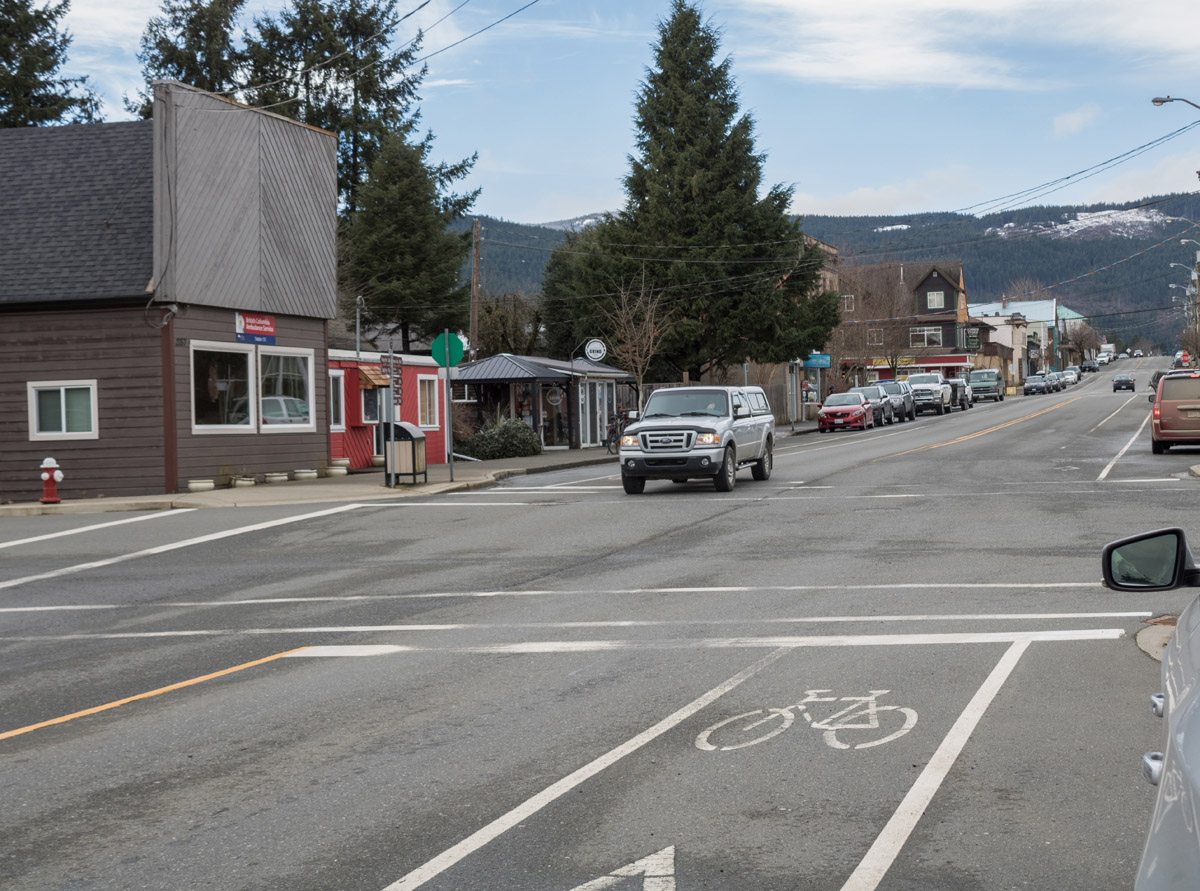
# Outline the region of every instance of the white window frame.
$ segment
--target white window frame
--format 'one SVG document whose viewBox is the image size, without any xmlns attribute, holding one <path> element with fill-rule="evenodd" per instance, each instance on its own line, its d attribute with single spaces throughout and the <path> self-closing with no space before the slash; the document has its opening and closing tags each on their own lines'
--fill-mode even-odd
<svg viewBox="0 0 1200 891">
<path fill-rule="evenodd" d="M 188 397 L 192 433 L 198 435 L 252 434 L 258 432 L 258 365 L 255 345 L 232 342 L 221 342 L 194 340 L 189 342 Z M 248 356 L 248 423 L 235 425 L 197 425 L 195 405 L 194 355 L 195 351 L 243 353 Z"/>
<path fill-rule="evenodd" d="M 478 395 L 477 385 L 469 383 L 452 383 L 451 387 L 452 401 L 456 404 L 477 404 L 479 400 Z"/>
<path fill-rule="evenodd" d="M 417 379 L 418 425 L 423 429 L 439 429 L 440 425 L 439 398 L 439 388 L 440 378 L 435 375 L 418 375 Z M 432 382 L 432 416 L 433 420 L 431 424 L 420 423 L 421 419 L 425 413 L 424 382 Z"/>
<path fill-rule="evenodd" d="M 926 295 L 928 310 L 944 310 L 946 307 L 944 291 L 929 291 Z"/>
<path fill-rule="evenodd" d="M 884 330 L 877 328 L 867 328 L 867 346 L 882 346 L 884 339 Z"/>
<path fill-rule="evenodd" d="M 29 441 L 34 442 L 90 440 L 99 439 L 98 403 L 98 390 L 96 378 L 86 380 L 67 380 L 33 381 L 27 382 L 28 421 Z M 90 392 L 91 429 L 87 432 L 39 432 L 38 427 L 38 415 L 37 392 L 43 390 L 63 390 L 69 388 L 88 388 Z M 65 413 L 65 397 L 60 401 Z"/>
<path fill-rule="evenodd" d="M 843 312 L 855 312 L 855 294 L 844 294 L 842 297 L 842 308 Z"/>
<path fill-rule="evenodd" d="M 910 328 L 910 348 L 927 347 L 942 347 L 942 330 L 941 326 L 915 326 Z M 930 342 L 929 334 L 936 333 L 936 342 Z M 915 342 L 919 335 L 922 342 Z"/>
<path fill-rule="evenodd" d="M 376 426 L 380 424 L 381 419 L 385 412 L 383 394 L 384 388 L 376 388 L 360 388 L 360 423 L 364 426 Z M 365 405 L 365 394 L 372 390 L 377 393 L 376 406 L 376 417 L 368 420 Z"/>
<path fill-rule="evenodd" d="M 260 405 L 263 397 L 270 394 L 261 394 L 262 382 L 262 358 L 269 355 L 303 357 L 307 359 L 306 381 L 310 419 L 308 424 L 265 424 L 260 415 L 258 427 L 260 432 L 272 434 L 283 433 L 303 433 L 316 431 L 317 406 L 315 388 L 315 351 L 309 348 L 287 347 L 260 345 L 258 349 L 257 374 L 257 388 L 259 392 L 256 408 Z"/>
<path fill-rule="evenodd" d="M 345 369 L 338 369 L 329 369 L 329 395 L 330 403 L 329 410 L 330 432 L 346 432 L 346 412 L 344 383 L 345 379 Z M 335 418 L 340 417 L 340 423 L 335 423 Z"/>
</svg>

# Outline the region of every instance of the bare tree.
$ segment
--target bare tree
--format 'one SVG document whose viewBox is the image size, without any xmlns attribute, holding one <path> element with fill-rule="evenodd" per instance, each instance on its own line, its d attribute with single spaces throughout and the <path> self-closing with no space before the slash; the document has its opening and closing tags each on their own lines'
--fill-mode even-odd
<svg viewBox="0 0 1200 891">
<path fill-rule="evenodd" d="M 653 359 L 669 327 L 661 305 L 661 294 L 647 285 L 644 270 L 638 281 L 620 285 L 611 306 L 602 306 L 601 311 L 612 333 L 612 352 L 617 365 L 630 371 L 635 377 L 639 395 L 639 414 L 643 406 L 643 384 Z"/>
<path fill-rule="evenodd" d="M 1081 359 L 1087 351 L 1097 349 L 1102 342 L 1099 333 L 1085 322 L 1079 321 L 1068 321 L 1065 326 L 1064 343 L 1068 350 L 1079 354 Z"/>
<path fill-rule="evenodd" d="M 483 358 L 501 353 L 511 353 L 519 355 L 529 355 L 535 352 L 540 338 L 542 326 L 542 312 L 536 301 L 524 294 L 512 293 L 481 300 L 478 324 L 476 357 Z"/>
</svg>

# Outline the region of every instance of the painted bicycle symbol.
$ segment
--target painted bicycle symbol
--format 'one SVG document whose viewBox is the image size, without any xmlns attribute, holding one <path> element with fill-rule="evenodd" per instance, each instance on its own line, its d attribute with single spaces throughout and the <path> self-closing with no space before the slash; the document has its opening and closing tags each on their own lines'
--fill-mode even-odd
<svg viewBox="0 0 1200 891">
<path fill-rule="evenodd" d="M 771 739 L 787 730 L 794 724 L 797 714 L 802 715 L 808 727 L 822 731 L 825 743 L 835 749 L 865 749 L 890 742 L 909 732 L 917 722 L 917 712 L 909 707 L 878 704 L 878 697 L 888 694 L 890 690 L 871 690 L 866 696 L 822 696 L 834 692 L 830 690 L 807 690 L 804 698 L 796 704 L 779 708 L 759 709 L 724 719 L 702 731 L 695 740 L 696 747 L 704 751 L 730 751 L 755 745 Z M 811 712 L 809 704 L 834 702 L 849 704 L 825 718 L 817 720 Z"/>
</svg>

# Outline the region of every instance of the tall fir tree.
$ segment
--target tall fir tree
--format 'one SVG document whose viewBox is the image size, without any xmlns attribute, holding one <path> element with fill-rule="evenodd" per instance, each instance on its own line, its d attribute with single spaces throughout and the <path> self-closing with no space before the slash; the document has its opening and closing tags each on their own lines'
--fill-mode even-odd
<svg viewBox="0 0 1200 891">
<path fill-rule="evenodd" d="M 819 285 L 823 254 L 814 246 L 806 249 L 798 221 L 787 213 L 793 190 L 776 184 L 759 198 L 764 155 L 754 152 L 753 122 L 740 112 L 728 58 L 718 62 L 719 37 L 692 2 L 673 0 L 669 17 L 660 24 L 654 67 L 648 71 L 636 104 L 636 150 L 624 183 L 628 198 L 624 210 L 569 240 L 548 265 L 544 292 L 552 342 L 560 352 L 566 344 L 603 331 L 601 305 L 640 274 L 644 257 L 647 284 L 660 292 L 671 325 L 656 355 L 656 375 L 676 380 L 686 372 L 694 379 L 744 361 L 775 362 L 795 358 L 821 346 L 838 320 L 836 294 L 822 293 Z"/>
<path fill-rule="evenodd" d="M 360 206 L 343 227 L 341 272 L 343 293 L 362 297 L 365 305 L 364 323 L 388 336 L 398 333 L 403 351 L 409 352 L 416 342 L 426 343 L 445 329 L 459 330 L 468 317 L 469 288 L 461 276 L 464 261 L 471 247 L 471 233 L 450 231 L 450 224 L 467 212 L 479 193 L 453 194 L 446 189 L 469 172 L 475 158 L 451 165 L 429 163 L 432 135 L 413 145 L 397 134 L 384 136 L 380 151 L 360 192 Z"/>
<path fill-rule="evenodd" d="M 256 18 L 254 31 L 245 35 L 247 102 L 339 134 L 339 193 L 344 213 L 352 216 L 359 206 L 358 193 L 388 133 L 412 134 L 420 117 L 411 110 L 426 69 L 409 72 L 421 48 L 420 34 L 393 50 L 390 42 L 398 24 L 406 17 L 396 14 L 397 0 L 295 0 L 278 15 Z"/>
<path fill-rule="evenodd" d="M 65 78 L 60 72 L 65 63 L 72 36 L 59 24 L 70 8 L 69 0 L 42 4 L 41 0 L 0 0 L 0 127 L 18 127 L 51 125 L 69 122 L 92 122 L 100 119 L 100 103 L 86 76 Z"/>
<path fill-rule="evenodd" d="M 233 94 L 237 87 L 238 73 L 242 58 L 232 31 L 246 0 L 162 0 L 161 15 L 151 18 L 142 36 L 138 56 L 146 86 L 135 99 L 125 98 L 126 110 L 146 118 L 152 117 L 153 99 L 149 84 L 155 80 L 166 79 L 175 80 L 208 92 Z"/>
</svg>

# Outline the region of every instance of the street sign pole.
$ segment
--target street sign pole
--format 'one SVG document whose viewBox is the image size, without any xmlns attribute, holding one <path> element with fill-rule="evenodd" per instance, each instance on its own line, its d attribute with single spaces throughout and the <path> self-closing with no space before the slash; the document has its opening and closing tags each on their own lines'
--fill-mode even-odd
<svg viewBox="0 0 1200 891">
<path fill-rule="evenodd" d="M 446 427 L 445 434 L 446 438 L 450 481 L 454 482 L 454 460 L 452 422 L 452 397 L 451 378 L 450 333 L 446 328 L 443 333 L 444 341 L 446 379 L 445 383 Z"/>
<path fill-rule="evenodd" d="M 393 370 L 395 368 L 392 338 L 389 335 L 388 372 L 390 385 L 388 389 L 388 404 L 385 416 L 386 420 L 385 435 L 385 447 L 386 453 L 385 464 L 387 471 L 386 476 L 387 488 L 393 488 L 395 480 L 395 469 L 393 465 L 394 452 L 393 445 L 394 437 L 395 409 L 393 389 L 394 385 Z"/>
</svg>

